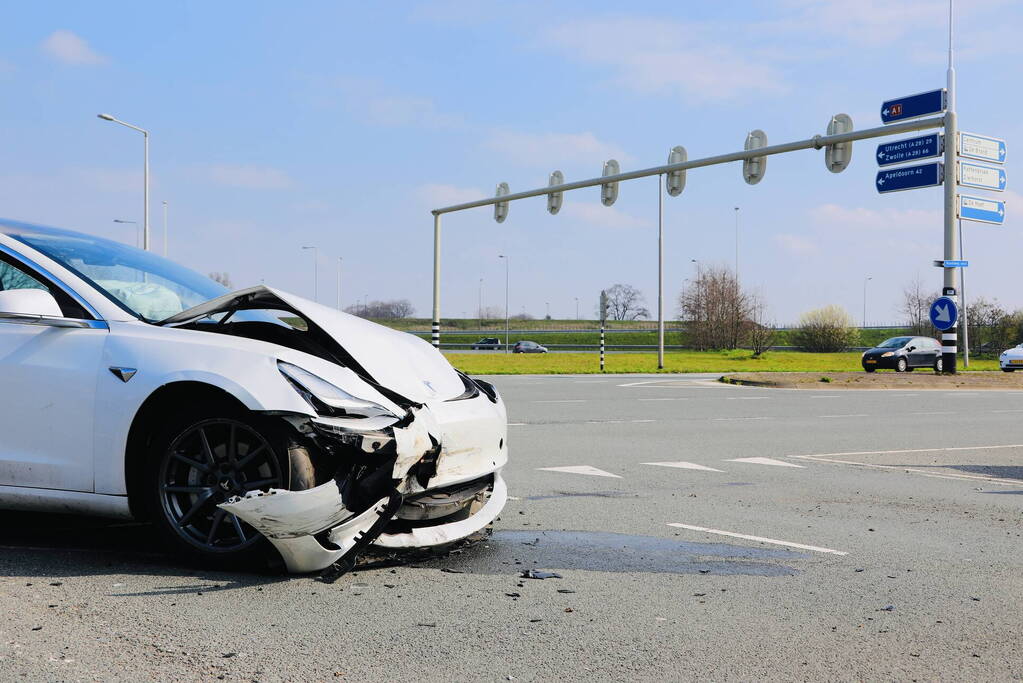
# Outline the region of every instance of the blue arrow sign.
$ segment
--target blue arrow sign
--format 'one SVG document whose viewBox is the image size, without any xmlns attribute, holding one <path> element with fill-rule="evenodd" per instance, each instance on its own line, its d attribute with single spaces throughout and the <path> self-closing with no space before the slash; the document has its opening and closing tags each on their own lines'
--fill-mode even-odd
<svg viewBox="0 0 1023 683">
<path fill-rule="evenodd" d="M 941 331 L 949 330 L 956 325 L 959 313 L 957 305 L 955 301 L 948 297 L 940 297 L 930 304 L 929 317 L 931 322 L 934 327 Z"/>
<path fill-rule="evenodd" d="M 940 185 L 943 180 L 943 165 L 939 161 L 925 164 L 879 171 L 876 176 L 876 187 L 879 193 L 885 193 Z"/>
<path fill-rule="evenodd" d="M 946 89 L 940 89 L 886 101 L 882 105 L 880 110 L 881 120 L 885 124 L 929 115 L 942 112 L 946 109 Z"/>
<path fill-rule="evenodd" d="M 994 163 L 1004 163 L 1006 156 L 1006 142 L 1000 139 L 971 133 L 961 132 L 959 136 L 959 156 Z"/>
<path fill-rule="evenodd" d="M 944 150 L 943 142 L 944 136 L 937 133 L 877 145 L 876 160 L 880 167 L 892 165 L 914 160 L 938 157 L 942 155 Z"/>
<path fill-rule="evenodd" d="M 1003 169 L 970 162 L 959 162 L 959 185 L 995 191 L 1004 191 L 1007 183 L 1007 176 Z"/>
<path fill-rule="evenodd" d="M 1000 225 L 1004 225 L 1005 211 L 1005 202 L 982 197 L 959 195 L 959 218 L 974 221 Z"/>
</svg>

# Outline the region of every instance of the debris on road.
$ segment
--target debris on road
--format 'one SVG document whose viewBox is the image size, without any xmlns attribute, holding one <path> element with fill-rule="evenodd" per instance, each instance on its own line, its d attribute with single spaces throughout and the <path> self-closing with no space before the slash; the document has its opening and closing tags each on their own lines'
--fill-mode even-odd
<svg viewBox="0 0 1023 683">
<path fill-rule="evenodd" d="M 536 579 L 542 580 L 552 578 L 563 578 L 561 575 L 554 572 L 549 572 L 529 569 L 527 570 L 522 570 L 521 575 L 520 573 L 521 578 Z"/>
</svg>

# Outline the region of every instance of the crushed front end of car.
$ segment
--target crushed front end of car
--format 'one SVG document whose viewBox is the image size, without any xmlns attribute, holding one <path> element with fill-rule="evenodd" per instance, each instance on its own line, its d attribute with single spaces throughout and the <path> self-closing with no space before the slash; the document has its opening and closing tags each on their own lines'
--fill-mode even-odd
<svg viewBox="0 0 1023 683">
<path fill-rule="evenodd" d="M 308 408 L 305 412 L 264 410 L 265 415 L 280 422 L 286 433 L 289 487 L 250 491 L 218 505 L 258 531 L 276 547 L 290 572 L 311 572 L 334 565 L 350 569 L 360 551 L 371 545 L 390 549 L 433 548 L 456 543 L 488 528 L 504 507 L 508 494 L 500 472 L 507 461 L 507 418 L 503 401 L 491 384 L 456 371 L 439 352 L 423 340 L 263 286 L 239 291 L 168 319 L 165 323 L 264 341 L 302 353 L 278 353 L 279 382 L 285 392 L 297 392 Z M 303 328 L 283 328 L 243 313 L 267 310 L 301 317 Z"/>
</svg>

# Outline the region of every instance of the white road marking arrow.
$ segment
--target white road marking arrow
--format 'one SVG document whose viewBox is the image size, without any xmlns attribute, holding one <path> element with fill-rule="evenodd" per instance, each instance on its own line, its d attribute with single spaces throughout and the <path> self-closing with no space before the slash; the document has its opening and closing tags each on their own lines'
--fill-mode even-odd
<svg viewBox="0 0 1023 683">
<path fill-rule="evenodd" d="M 646 462 L 641 464 L 647 465 L 696 470 L 715 472 L 724 472 L 721 470 L 689 462 L 681 461 L 677 462 Z"/>
<path fill-rule="evenodd" d="M 728 460 L 732 462 L 739 462 L 753 464 L 788 467 L 799 468 L 803 468 L 803 466 L 774 459 L 763 457 L 753 457 L 749 458 L 741 458 Z"/>
<path fill-rule="evenodd" d="M 539 470 L 595 476 L 600 476 L 614 478 L 623 478 L 618 475 L 613 474 L 588 465 L 582 465 L 578 466 L 564 466 L 558 467 L 536 468 Z"/>
</svg>

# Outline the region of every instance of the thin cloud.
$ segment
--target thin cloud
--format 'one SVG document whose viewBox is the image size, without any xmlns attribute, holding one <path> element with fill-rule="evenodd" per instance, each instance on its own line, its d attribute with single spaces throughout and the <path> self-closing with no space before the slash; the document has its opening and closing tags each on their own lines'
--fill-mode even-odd
<svg viewBox="0 0 1023 683">
<path fill-rule="evenodd" d="M 778 243 L 784 249 L 792 253 L 802 255 L 810 254 L 818 251 L 817 245 L 811 241 L 797 235 L 784 233 L 773 236 L 774 241 Z"/>
<path fill-rule="evenodd" d="M 651 226 L 650 222 L 612 207 L 606 207 L 601 204 L 592 202 L 582 203 L 573 203 L 566 201 L 563 212 L 569 216 L 590 225 L 613 230 L 633 230 Z"/>
<path fill-rule="evenodd" d="M 422 203 L 432 208 L 455 205 L 484 198 L 485 194 L 476 188 L 469 188 L 446 184 L 425 184 L 416 188 L 414 194 Z"/>
<path fill-rule="evenodd" d="M 775 94 L 787 91 L 789 87 L 777 70 L 747 50 L 739 50 L 733 31 L 724 25 L 626 17 L 608 17 L 599 19 L 567 22 L 543 32 L 543 41 L 549 46 L 566 54 L 577 61 L 610 68 L 614 85 L 645 94 L 677 94 L 696 101 L 727 100 L 750 94 L 765 93 Z"/>
<path fill-rule="evenodd" d="M 224 186 L 237 188 L 271 190 L 285 189 L 294 185 L 292 179 L 282 171 L 271 167 L 252 165 L 219 164 L 211 166 L 208 170 L 208 176 L 211 181 Z"/>
<path fill-rule="evenodd" d="M 619 146 L 600 140 L 592 132 L 572 133 L 530 133 L 507 130 L 499 130 L 492 133 L 485 141 L 485 146 L 499 153 L 510 161 L 526 166 L 555 167 L 568 164 L 590 164 L 594 166 L 594 175 L 600 175 L 601 163 L 612 158 L 627 162 L 630 158 Z"/>
<path fill-rule="evenodd" d="M 345 107 L 353 116 L 366 123 L 382 126 L 393 127 L 455 128 L 463 124 L 463 117 L 441 111 L 432 99 L 414 94 L 390 91 L 381 84 L 365 79 L 344 78 L 335 81 L 332 86 L 340 91 Z"/>
<path fill-rule="evenodd" d="M 41 49 L 52 58 L 64 64 L 78 66 L 92 66 L 106 64 L 108 59 L 93 50 L 83 38 L 68 30 L 61 29 L 53 32 L 41 44 Z"/>
<path fill-rule="evenodd" d="M 862 207 L 847 207 L 834 204 L 823 204 L 808 210 L 809 217 L 818 228 L 831 232 L 835 230 L 868 231 L 888 231 L 897 226 L 900 230 L 913 229 L 929 229 L 942 225 L 943 217 L 941 210 L 908 209 L 873 209 Z"/>
</svg>

